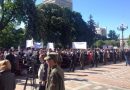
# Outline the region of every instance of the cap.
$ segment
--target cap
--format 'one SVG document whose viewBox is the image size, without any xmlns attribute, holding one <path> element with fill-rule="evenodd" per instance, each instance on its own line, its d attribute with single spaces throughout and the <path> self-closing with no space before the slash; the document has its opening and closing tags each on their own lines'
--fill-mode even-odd
<svg viewBox="0 0 130 90">
<path fill-rule="evenodd" d="M 50 52 L 44 59 L 45 60 L 51 60 L 51 59 L 55 61 L 58 59 L 58 53 L 54 52 Z"/>
<path fill-rule="evenodd" d="M 43 59 L 46 60 L 50 60 L 52 58 L 48 55 Z"/>
</svg>

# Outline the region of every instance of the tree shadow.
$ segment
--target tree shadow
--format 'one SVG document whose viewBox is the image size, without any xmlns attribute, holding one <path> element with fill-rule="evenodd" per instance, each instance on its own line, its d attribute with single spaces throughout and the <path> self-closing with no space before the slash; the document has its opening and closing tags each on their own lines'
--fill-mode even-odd
<svg viewBox="0 0 130 90">
<path fill-rule="evenodd" d="M 112 69 L 120 69 L 118 68 L 109 68 Z"/>
<path fill-rule="evenodd" d="M 25 83 L 26 79 L 26 77 L 22 76 L 16 76 L 16 82 L 17 84 L 21 83 Z"/>
<path fill-rule="evenodd" d="M 16 83 L 18 84 L 23 83 L 25 83 L 25 80 L 16 79 Z"/>
<path fill-rule="evenodd" d="M 64 74 L 66 75 L 77 76 L 89 76 L 87 75 L 83 74 L 85 75 L 81 74 Z"/>
<path fill-rule="evenodd" d="M 78 81 L 83 81 L 88 82 L 88 80 L 87 79 L 83 79 L 71 78 L 65 78 L 65 81 L 71 81 L 69 80 Z"/>
<path fill-rule="evenodd" d="M 26 77 L 16 77 L 16 84 L 19 85 L 24 85 L 25 87 L 25 82 L 26 84 L 26 86 L 34 86 L 34 85 L 36 86 L 40 85 L 36 83 L 36 79 L 35 78 L 35 82 L 34 80 L 35 84 L 33 85 L 33 80 L 32 78 L 28 78 L 27 83 L 26 83 Z"/>
<path fill-rule="evenodd" d="M 90 70 L 93 71 L 104 72 L 108 72 L 105 70 Z"/>
<path fill-rule="evenodd" d="M 99 74 L 101 73 L 93 72 L 81 72 L 84 73 L 95 74 Z"/>
<path fill-rule="evenodd" d="M 114 66 L 125 66 L 125 63 L 124 65 L 114 64 Z"/>
<path fill-rule="evenodd" d="M 102 68 L 113 69 L 118 69 L 120 68 L 110 67 L 104 67 Z"/>
</svg>

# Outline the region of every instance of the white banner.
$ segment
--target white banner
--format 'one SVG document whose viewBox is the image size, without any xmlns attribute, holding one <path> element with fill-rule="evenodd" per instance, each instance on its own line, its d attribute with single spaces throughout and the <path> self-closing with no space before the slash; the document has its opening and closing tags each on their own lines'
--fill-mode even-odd
<svg viewBox="0 0 130 90">
<path fill-rule="evenodd" d="M 113 49 L 113 46 L 111 45 L 105 45 L 104 44 L 103 49 Z"/>
<path fill-rule="evenodd" d="M 43 43 L 41 42 L 34 42 L 34 48 L 38 49 L 43 48 Z"/>
<path fill-rule="evenodd" d="M 87 49 L 87 43 L 85 42 L 72 42 L 72 48 L 75 49 Z"/>
<path fill-rule="evenodd" d="M 20 52 L 21 51 L 21 47 L 19 45 L 18 47 L 18 51 Z"/>
<path fill-rule="evenodd" d="M 108 49 L 108 46 L 107 45 L 103 45 L 103 49 Z"/>
<path fill-rule="evenodd" d="M 114 47 L 112 48 L 114 49 L 118 49 L 118 47 L 116 46 Z"/>
<path fill-rule="evenodd" d="M 112 45 L 108 45 L 108 49 L 113 49 L 113 46 Z"/>
<path fill-rule="evenodd" d="M 28 48 L 29 47 L 33 47 L 34 46 L 33 43 L 33 39 L 31 40 L 26 40 L 26 47 Z"/>
<path fill-rule="evenodd" d="M 54 50 L 54 43 L 48 43 L 47 45 L 47 49 L 51 49 Z"/>
</svg>

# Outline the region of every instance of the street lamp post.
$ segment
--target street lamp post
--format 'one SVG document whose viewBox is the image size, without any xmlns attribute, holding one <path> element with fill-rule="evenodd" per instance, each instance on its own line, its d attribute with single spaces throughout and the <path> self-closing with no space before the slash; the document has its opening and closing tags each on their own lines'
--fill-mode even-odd
<svg viewBox="0 0 130 90">
<path fill-rule="evenodd" d="M 121 46 L 121 47 L 124 52 L 124 37 L 123 32 L 128 29 L 128 26 L 126 26 L 123 24 L 121 24 L 117 29 L 121 31 L 122 33 L 122 39 L 121 43 L 122 41 Z"/>
</svg>

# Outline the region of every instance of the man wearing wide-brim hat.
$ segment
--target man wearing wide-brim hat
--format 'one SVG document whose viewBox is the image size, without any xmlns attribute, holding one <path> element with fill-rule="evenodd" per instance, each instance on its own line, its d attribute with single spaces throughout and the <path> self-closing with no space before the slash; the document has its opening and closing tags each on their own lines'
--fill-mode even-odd
<svg viewBox="0 0 130 90">
<path fill-rule="evenodd" d="M 58 57 L 58 53 L 54 52 L 50 52 L 52 53 L 48 53 L 50 54 L 48 55 L 43 59 L 46 60 L 47 63 L 49 67 L 48 75 L 46 87 L 46 90 L 65 90 L 64 81 L 64 71 L 58 66 L 57 61 Z"/>
</svg>

